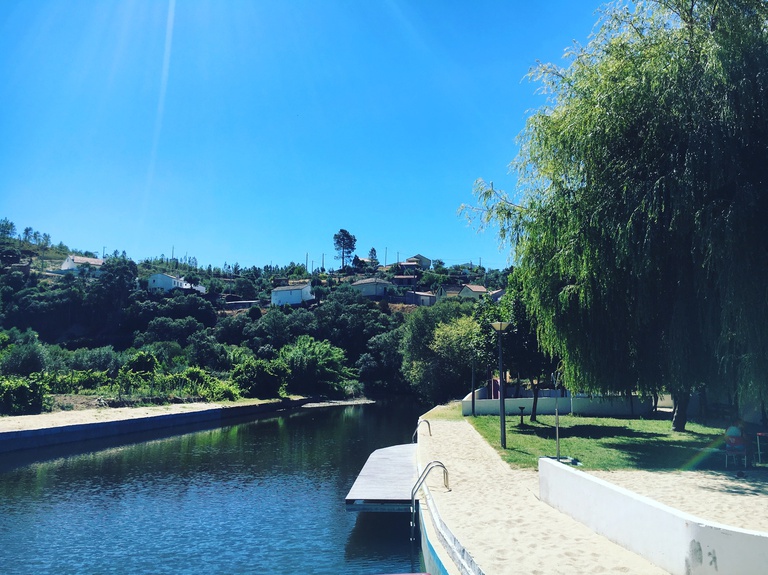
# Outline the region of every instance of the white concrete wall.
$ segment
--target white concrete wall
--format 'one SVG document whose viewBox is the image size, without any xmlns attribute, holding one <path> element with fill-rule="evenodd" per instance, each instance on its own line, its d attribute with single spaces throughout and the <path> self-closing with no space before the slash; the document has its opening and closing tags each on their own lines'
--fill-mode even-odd
<svg viewBox="0 0 768 575">
<path fill-rule="evenodd" d="M 581 522 L 612 541 L 642 556 L 673 575 L 741 575 L 764 574 L 768 569 L 768 534 L 726 526 L 695 517 L 654 501 L 550 459 L 542 458 L 539 462 L 540 499 L 551 506 Z"/>
<path fill-rule="evenodd" d="M 628 401 L 622 398 L 609 399 L 593 398 L 566 398 L 539 397 L 537 405 L 537 415 L 554 415 L 556 403 L 558 412 L 562 415 L 571 413 L 584 416 L 617 416 L 632 415 Z M 524 407 L 524 416 L 530 416 L 533 403 L 533 398 L 521 398 L 517 399 L 507 398 L 505 402 L 505 413 L 509 415 L 519 415 L 519 407 Z M 499 415 L 499 399 L 475 399 L 475 414 L 480 415 Z M 652 412 L 652 402 L 633 398 L 634 415 L 642 415 Z M 466 416 L 472 414 L 472 408 L 471 393 L 462 399 L 462 414 Z"/>
<path fill-rule="evenodd" d="M 585 397 L 575 396 L 571 398 L 571 412 L 576 415 L 587 416 L 626 416 L 650 413 L 652 409 L 652 400 L 643 401 L 637 397 L 633 397 L 631 404 L 625 397 L 609 397 L 605 398 Z"/>
</svg>

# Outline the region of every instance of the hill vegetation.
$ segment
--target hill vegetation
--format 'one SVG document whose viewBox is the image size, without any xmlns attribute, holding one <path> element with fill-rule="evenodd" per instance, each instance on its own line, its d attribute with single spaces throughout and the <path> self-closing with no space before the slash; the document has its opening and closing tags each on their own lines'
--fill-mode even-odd
<svg viewBox="0 0 768 575">
<path fill-rule="evenodd" d="M 302 264 L 244 268 L 237 264 L 201 267 L 194 258 L 152 258 L 135 263 L 124 252 L 108 255 L 100 266 L 85 265 L 64 274 L 60 265 L 71 254 L 94 258 L 99 255 L 51 243 L 50 236 L 27 228 L 20 234 L 8 219 L 1 219 L 0 232 L 0 413 L 32 413 L 45 408 L 47 394 L 90 394 L 111 401 L 169 401 L 177 398 L 219 400 L 247 397 L 271 398 L 295 394 L 334 397 L 365 395 L 371 397 L 405 395 L 444 400 L 468 391 L 465 366 L 436 372 L 437 357 L 451 355 L 448 345 L 463 346 L 464 342 L 444 342 L 432 347 L 434 331 L 443 323 L 471 317 L 477 307 L 473 301 L 450 300 L 428 309 L 395 304 L 404 289 L 427 289 L 451 281 L 477 281 L 481 273 L 492 289 L 507 283 L 503 271 L 446 267 L 438 260 L 433 269 L 419 274 L 417 286 L 391 288 L 387 298 L 374 300 L 363 297 L 349 285 L 362 277 L 391 278 L 402 271 L 393 266 L 386 270 L 354 255 L 350 265 L 335 273 L 319 270 L 310 275 Z M 314 303 L 299 307 L 269 306 L 269 293 L 275 285 L 310 281 L 313 287 Z M 149 276 L 162 272 L 205 287 L 206 293 L 182 289 L 160 294 L 147 289 Z M 248 302 L 245 309 L 232 310 L 231 301 Z"/>
</svg>

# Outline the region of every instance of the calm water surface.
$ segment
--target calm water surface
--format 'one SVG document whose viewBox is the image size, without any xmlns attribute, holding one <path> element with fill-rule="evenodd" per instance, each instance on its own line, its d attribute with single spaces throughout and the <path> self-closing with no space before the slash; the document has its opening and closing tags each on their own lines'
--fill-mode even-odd
<svg viewBox="0 0 768 575">
<path fill-rule="evenodd" d="M 416 406 L 363 405 L 341 407 L 302 409 L 296 412 L 220 428 L 62 456 L 31 464 L 5 455 L 0 462 L 0 574 L 250 574 L 364 574 L 416 572 L 422 570 L 419 547 L 409 541 L 409 514 L 352 513 L 345 510 L 344 497 L 370 453 L 378 448 L 410 441 L 421 409 Z"/>
</svg>

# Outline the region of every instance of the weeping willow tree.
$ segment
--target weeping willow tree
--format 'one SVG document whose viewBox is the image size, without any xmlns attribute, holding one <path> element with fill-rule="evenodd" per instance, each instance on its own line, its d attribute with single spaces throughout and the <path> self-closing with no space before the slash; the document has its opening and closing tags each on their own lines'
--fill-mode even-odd
<svg viewBox="0 0 768 575">
<path fill-rule="evenodd" d="M 479 217 L 479 226 L 498 225 L 503 240 L 512 240 L 524 300 L 545 350 L 560 358 L 569 387 L 597 391 L 653 391 L 664 385 L 676 401 L 674 429 L 685 429 L 688 396 L 696 386 L 732 386 L 733 391 L 751 388 L 762 395 L 768 375 L 768 43 L 768 5 L 760 0 L 668 0 L 606 7 L 589 45 L 573 49 L 567 69 L 541 63 L 530 74 L 549 96 L 548 104 L 530 117 L 520 138 L 520 154 L 512 165 L 518 174 L 520 202 L 478 180 L 474 188 L 480 207 L 462 209 Z"/>
</svg>

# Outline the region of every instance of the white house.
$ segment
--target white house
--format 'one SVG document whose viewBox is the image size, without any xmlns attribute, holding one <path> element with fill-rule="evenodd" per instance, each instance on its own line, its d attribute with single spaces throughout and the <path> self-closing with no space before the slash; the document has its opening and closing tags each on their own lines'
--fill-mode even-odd
<svg viewBox="0 0 768 575">
<path fill-rule="evenodd" d="M 206 288 L 198 285 L 193 285 L 181 278 L 162 273 L 156 273 L 148 277 L 148 291 L 159 291 L 168 292 L 174 289 L 183 289 L 194 290 L 204 294 L 206 293 Z"/>
<path fill-rule="evenodd" d="M 484 286 L 472 284 L 465 284 L 462 288 L 458 295 L 460 297 L 470 298 L 474 299 L 478 299 L 485 294 L 489 292 Z"/>
<path fill-rule="evenodd" d="M 271 296 L 271 304 L 276 306 L 289 305 L 299 305 L 305 302 L 312 301 L 314 298 L 311 293 L 311 283 L 301 285 L 292 285 L 276 287 L 272 289 Z"/>
<path fill-rule="evenodd" d="M 91 275 L 97 275 L 100 273 L 100 269 L 104 262 L 104 260 L 99 258 L 95 258 L 73 255 L 69 255 L 62 264 L 60 268 L 62 272 L 77 272 L 80 267 L 89 266 Z"/>
<path fill-rule="evenodd" d="M 362 296 L 367 297 L 378 298 L 386 296 L 388 287 L 393 287 L 393 284 L 385 280 L 377 278 L 369 278 L 360 280 L 351 284 L 351 287 L 359 292 Z"/>
</svg>

